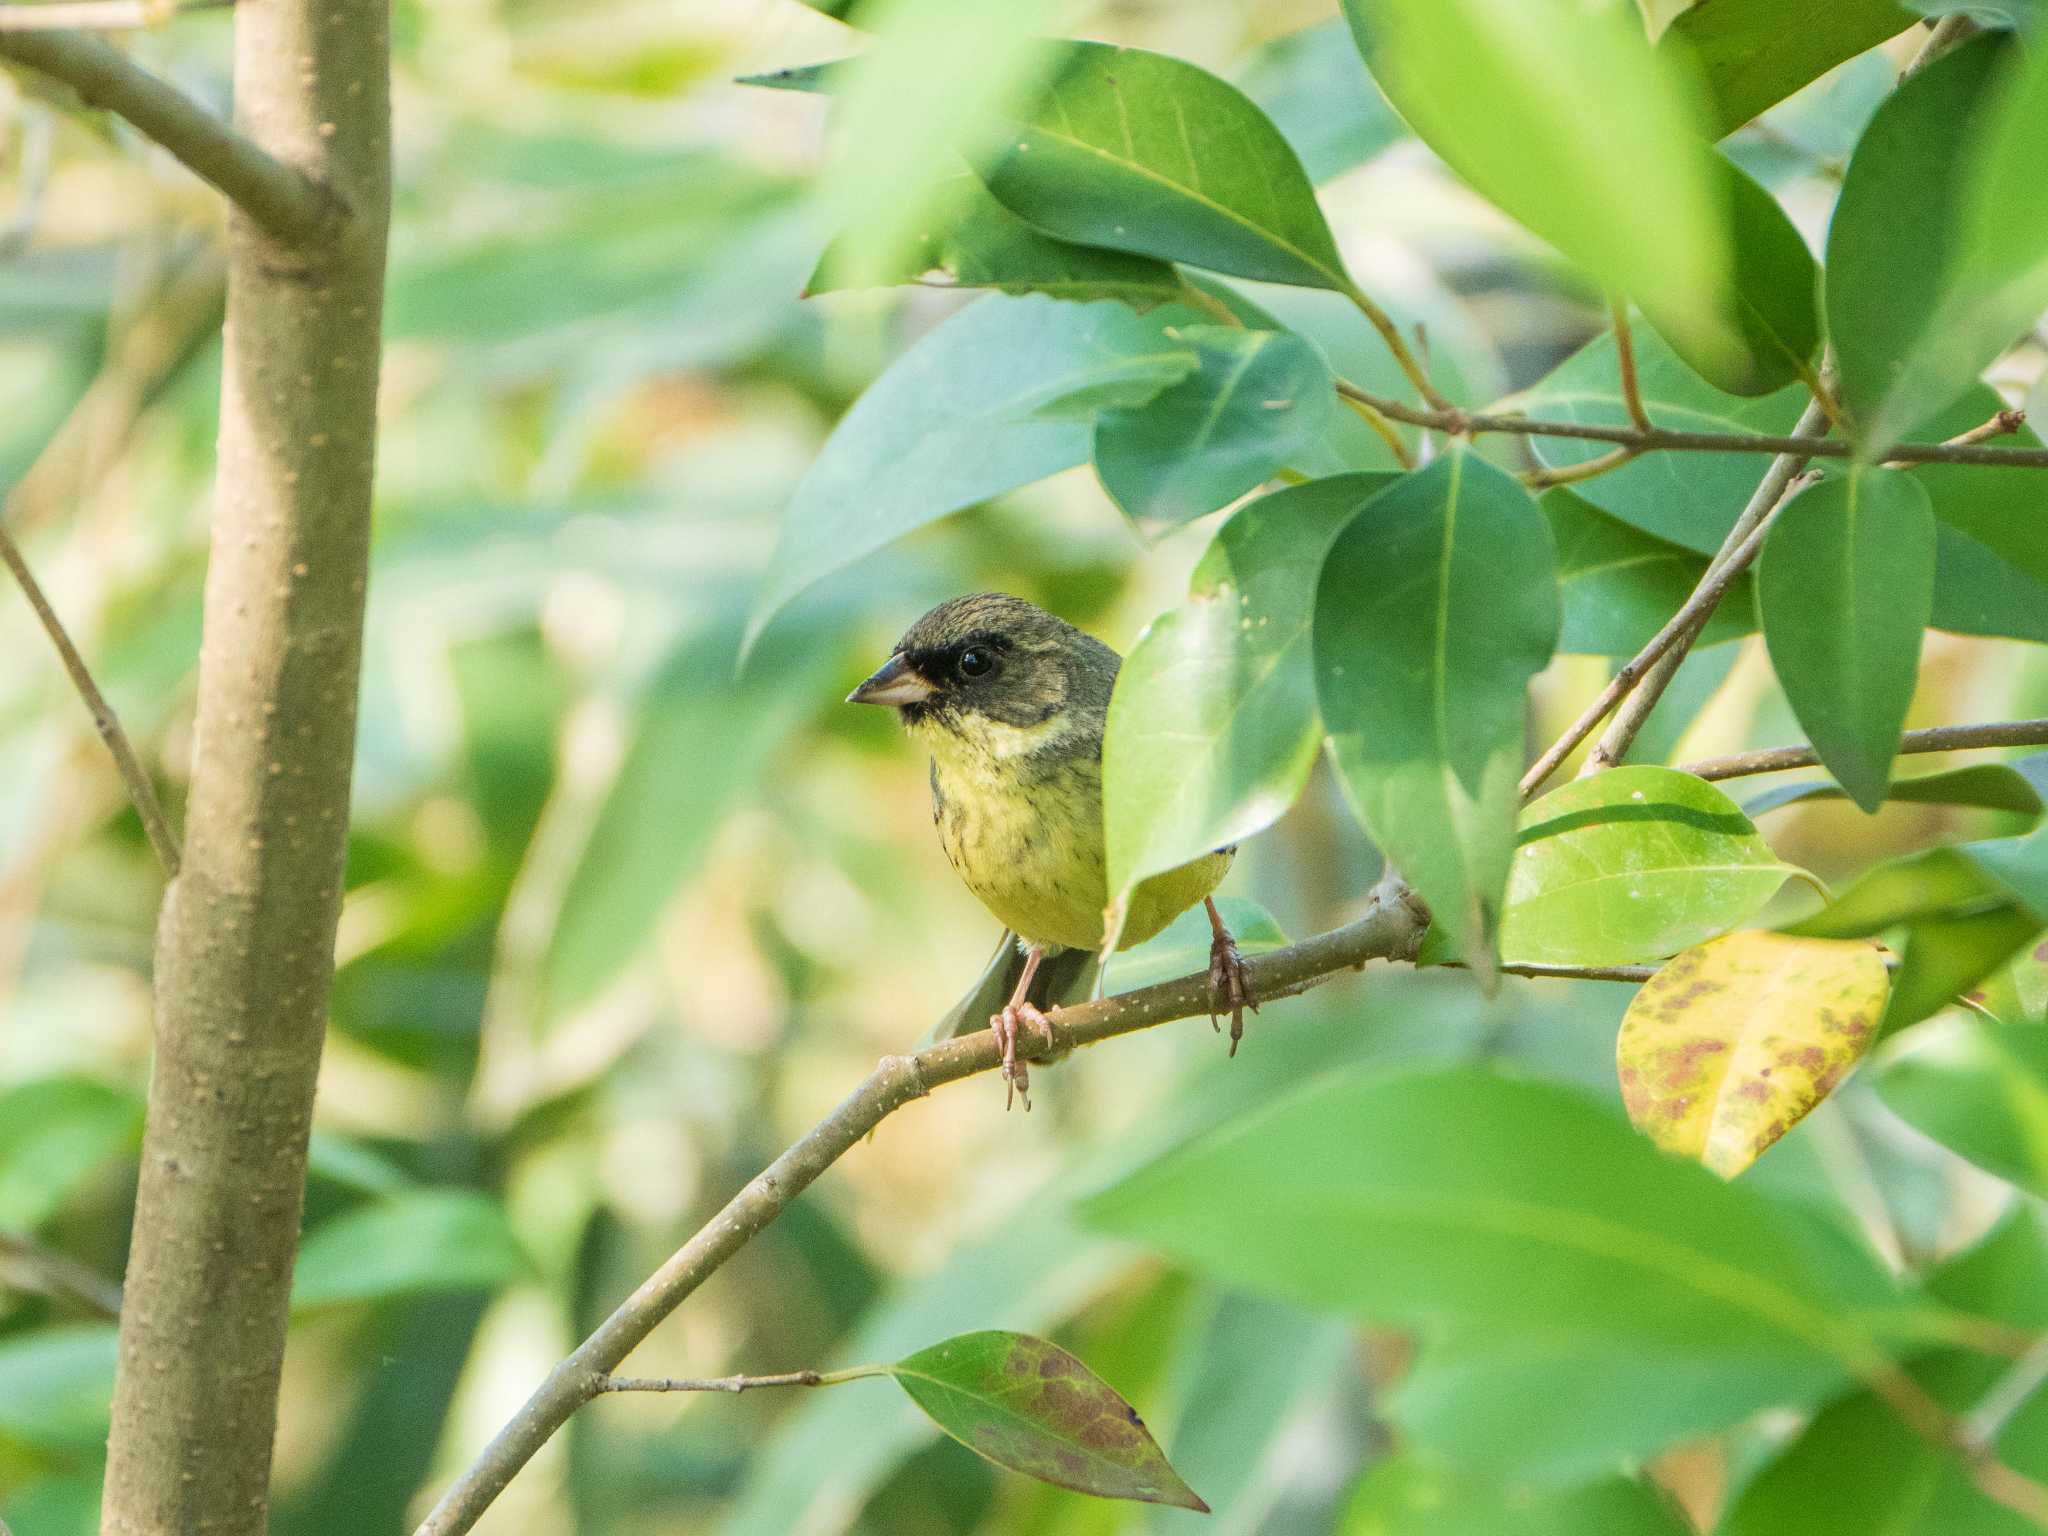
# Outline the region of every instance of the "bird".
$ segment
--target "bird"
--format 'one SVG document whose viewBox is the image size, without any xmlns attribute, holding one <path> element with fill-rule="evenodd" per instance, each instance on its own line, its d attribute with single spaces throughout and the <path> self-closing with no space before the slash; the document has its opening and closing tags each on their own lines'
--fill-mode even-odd
<svg viewBox="0 0 2048 1536">
<path fill-rule="evenodd" d="M 1106 719 L 1121 660 L 1115 649 L 1018 596 L 986 591 L 944 601 L 911 624 L 882 665 L 848 695 L 846 702 L 894 708 L 910 736 L 929 750 L 932 815 L 946 856 L 971 892 L 1015 935 L 1025 962 L 1010 999 L 988 1020 L 1000 1050 L 1007 1106 L 1018 1096 L 1030 1108 L 1027 1066 L 1017 1053 L 1019 1030 L 1029 1030 L 1047 1051 L 1054 1045 L 1050 1023 L 1027 995 L 1046 955 L 1104 946 L 1109 898 L 1105 863 L 1101 760 Z M 1122 950 L 1152 937 L 1200 901 L 1213 928 L 1209 982 L 1212 1026 L 1225 1010 L 1231 1014 L 1230 1055 L 1236 1055 L 1246 1006 L 1256 1012 L 1243 959 L 1212 897 L 1235 857 L 1235 846 L 1220 848 L 1142 881 L 1131 893 L 1116 947 Z"/>
</svg>

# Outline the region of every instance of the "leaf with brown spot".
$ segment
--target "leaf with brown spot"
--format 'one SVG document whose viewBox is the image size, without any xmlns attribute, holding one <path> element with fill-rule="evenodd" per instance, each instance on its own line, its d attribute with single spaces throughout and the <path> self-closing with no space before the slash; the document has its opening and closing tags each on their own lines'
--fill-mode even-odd
<svg viewBox="0 0 2048 1536">
<path fill-rule="evenodd" d="M 1800 938 L 1747 930 L 1722 937 L 1680 954 L 1642 987 L 1626 1012 L 1617 1041 L 1618 1069 L 1630 1120 L 1666 1150 L 1696 1159 L 1725 1178 L 1739 1173 L 1832 1090 L 1872 1044 L 1890 985 L 1879 950 L 1870 943 Z"/>
<path fill-rule="evenodd" d="M 1044 1339 L 1003 1331 L 982 1331 L 955 1336 L 886 1367 L 913 1400 L 944 1432 L 999 1465 L 1055 1485 L 1099 1496 L 1172 1505 L 1206 1513 L 1209 1507 L 1176 1474 L 1132 1407 L 1072 1354 Z"/>
</svg>

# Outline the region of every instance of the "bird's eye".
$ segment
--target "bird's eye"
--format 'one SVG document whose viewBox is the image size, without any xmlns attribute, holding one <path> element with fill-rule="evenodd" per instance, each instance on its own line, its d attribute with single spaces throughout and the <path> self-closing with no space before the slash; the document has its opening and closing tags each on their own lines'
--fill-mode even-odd
<svg viewBox="0 0 2048 1536">
<path fill-rule="evenodd" d="M 971 679 L 983 677 L 993 669 L 995 660 L 993 653 L 988 649 L 976 646 L 968 648 L 960 654 L 956 662 L 956 670 L 961 677 Z"/>
</svg>

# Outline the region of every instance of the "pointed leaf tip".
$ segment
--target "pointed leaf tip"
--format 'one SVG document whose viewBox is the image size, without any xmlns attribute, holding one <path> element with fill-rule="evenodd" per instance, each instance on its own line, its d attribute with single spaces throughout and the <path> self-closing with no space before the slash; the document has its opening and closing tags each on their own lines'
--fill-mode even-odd
<svg viewBox="0 0 2048 1536">
<path fill-rule="evenodd" d="M 1171 1505 L 1208 1514 L 1210 1508 L 1176 1473 L 1132 1406 L 1069 1352 L 1048 1341 L 1023 1334 L 994 1330 L 958 1335 L 907 1357 L 888 1368 L 908 1395 L 946 1433 L 992 1462 L 1048 1483 L 1097 1496 Z"/>
</svg>

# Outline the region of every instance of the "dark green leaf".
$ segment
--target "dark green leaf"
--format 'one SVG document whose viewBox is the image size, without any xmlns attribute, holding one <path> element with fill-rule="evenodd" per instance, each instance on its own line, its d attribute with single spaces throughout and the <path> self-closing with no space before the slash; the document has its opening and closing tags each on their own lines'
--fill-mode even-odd
<svg viewBox="0 0 2048 1536">
<path fill-rule="evenodd" d="M 977 166 L 990 191 L 1019 218 L 1059 238 L 1271 281 L 1346 290 L 1350 282 L 1301 163 L 1278 130 L 1238 89 L 1185 61 L 1146 51 L 1092 43 L 1069 43 L 1042 99 Z"/>
<path fill-rule="evenodd" d="M 303 1241 L 295 1272 L 292 1304 L 295 1310 L 426 1292 L 497 1288 L 529 1272 L 531 1265 L 508 1226 L 502 1208 L 481 1193 L 445 1189 L 422 1189 L 359 1206 L 311 1230 Z"/>
<path fill-rule="evenodd" d="M 1503 891 L 1512 857 L 1528 680 L 1549 661 L 1559 622 L 1553 558 L 1546 526 L 1532 499 L 1512 478 L 1465 450 L 1454 450 L 1367 503 L 1330 548 L 1318 585 L 1312 639 L 1318 701 L 1336 768 L 1351 804 L 1366 828 L 1427 902 L 1450 939 L 1485 978 L 1492 974 Z"/>
<path fill-rule="evenodd" d="M 1767 460 L 1759 454 L 1652 453 L 1573 488 L 1575 494 L 1624 522 L 1701 554 L 1715 553 L 1763 475 Z M 1634 334 L 1640 393 L 1655 424 L 1686 432 L 1789 434 L 1803 408 L 1807 393 L 1796 386 L 1759 399 L 1742 399 L 1715 389 L 1686 367 L 1660 338 L 1638 329 Z M 1519 401 L 1532 416 L 1605 426 L 1628 426 L 1612 332 L 1595 339 L 1528 391 Z M 1574 467 L 1606 451 L 1610 444 L 1537 436 L 1529 441 L 1540 462 L 1554 468 Z"/>
<path fill-rule="evenodd" d="M 1194 372 L 1141 407 L 1104 411 L 1095 424 L 1093 451 L 1097 473 L 1112 498 L 1142 529 L 1175 525 L 1214 511 L 1265 481 L 1317 439 L 1336 405 L 1328 368 L 1314 348 L 1295 335 L 1212 326 L 1178 326 L 1171 332 L 1174 343 L 1192 348 L 1200 362 Z"/>
<path fill-rule="evenodd" d="M 1124 662 L 1110 709 L 1103 750 L 1104 812 L 1109 890 L 1113 898 L 1140 880 L 1259 831 L 1285 813 L 1307 780 L 1321 734 L 1309 640 L 1316 578 L 1326 547 L 1351 514 L 1394 476 L 1356 473 L 1276 491 L 1239 509 L 1224 525 L 1192 577 L 1189 602 L 1155 619 Z"/>
<path fill-rule="evenodd" d="M 1927 491 L 1938 525 L 1938 555 L 1933 626 L 1968 634 L 2001 635 L 2048 643 L 2048 540 L 2041 537 L 2044 495 L 2040 471 L 1979 465 L 1926 464 L 1910 471 Z M 1978 383 L 1916 430 L 1915 437 L 1938 441 L 1974 429 L 2007 407 L 2003 397 L 1987 386 Z M 2001 444 L 2037 448 L 2043 444 L 2031 425 L 1998 439 Z"/>
<path fill-rule="evenodd" d="M 1875 936 L 1898 924 L 1929 916 L 1951 916 L 2000 905 L 2004 893 L 1970 860 L 1953 848 L 1939 848 L 1882 863 L 1860 877 L 1819 913 L 1784 930 L 1805 936 L 1842 938 Z"/>
<path fill-rule="evenodd" d="M 1473 1475 L 1468 1468 L 1444 1464 L 1409 1451 L 1378 1463 L 1360 1484 L 1336 1536 L 1594 1536 L 1689 1536 L 1691 1528 L 1649 1484 L 1616 1475 L 1577 1488 L 1523 1487 Z"/>
<path fill-rule="evenodd" d="M 1261 108 L 1295 149 L 1310 180 L 1320 183 L 1363 163 L 1406 135 L 1406 128 L 1366 74 L 1341 19 L 1332 19 L 1264 43 L 1238 73 L 1237 82 L 1254 104 Z"/>
<path fill-rule="evenodd" d="M 1880 1024 L 1880 1033 L 1886 1037 L 1955 1004 L 1960 998 L 1972 994 L 2030 945 L 2042 925 L 2040 920 L 2009 904 L 1969 913 L 1924 916 L 1909 923 L 1899 944 L 1899 964 L 1894 974 L 1892 993 Z"/>
<path fill-rule="evenodd" d="M 2040 1197 L 2048 1198 L 2048 1101 L 2048 1029 L 2038 1024 L 2004 1025 L 1966 1014 L 1934 1031 L 1917 1032 L 1876 1076 L 1877 1091 L 1889 1108 L 1916 1129 L 1972 1163 Z"/>
<path fill-rule="evenodd" d="M 1576 492 L 1559 486 L 1540 497 L 1557 551 L 1562 617 L 1559 652 L 1628 656 L 1640 649 L 1688 599 L 1707 569 L 1706 557 L 1647 534 L 1604 512 Z M 1746 574 L 1731 587 L 1701 633 L 1699 644 L 1709 646 L 1750 633 L 1756 627 L 1754 593 Z"/>
<path fill-rule="evenodd" d="M 1823 761 L 1863 810 L 1874 812 L 1883 802 L 1917 676 L 1922 635 L 1931 615 L 1936 556 L 1934 523 L 1924 490 L 1906 474 L 1878 469 L 1861 469 L 1807 487 L 1779 512 L 1766 540 L 1758 570 L 1758 607 L 1771 660 L 1795 714 Z"/>
<path fill-rule="evenodd" d="M 1876 1262 L 1847 1249 L 1822 1261 L 1764 1197 L 1658 1152 L 1613 1113 L 1571 1089 L 1465 1067 L 1425 1072 L 1347 1071 L 1332 1075 L 1137 1172 L 1084 1205 L 1095 1223 L 1233 1281 L 1377 1321 L 1437 1327 L 1490 1325 L 1502 1336 L 1600 1349 L 1624 1346 L 1657 1358 L 1751 1371 L 1749 1407 L 1826 1387 L 1844 1378 L 1846 1363 L 1878 1347 L 1866 1329 L 1903 1308 Z"/>
<path fill-rule="evenodd" d="M 1134 1409 L 1072 1354 L 1045 1340 L 1009 1332 L 987 1331 L 956 1336 L 901 1360 L 888 1369 L 917 1405 L 951 1436 L 993 1462 L 1045 1482 L 1097 1496 L 1166 1504 L 1207 1513 L 1208 1506 L 1176 1475 Z"/>
<path fill-rule="evenodd" d="M 0 1339 L 0 1435 L 57 1450 L 88 1450 L 102 1445 L 106 1437 L 116 1358 L 116 1328 L 96 1324 L 43 1330 Z"/>
<path fill-rule="evenodd" d="M 1727 301 L 1746 351 L 1745 367 L 1709 376 L 1733 394 L 1760 397 L 1804 378 L 1820 345 L 1819 274 L 1802 236 L 1771 194 L 1723 156 L 1710 156 L 1709 172 L 1717 194 L 1725 200 L 1734 271 Z M 1662 330 L 1669 328 L 1657 309 L 1645 304 L 1646 315 Z"/>
<path fill-rule="evenodd" d="M 782 607 L 813 584 L 930 521 L 1082 462 L 1089 453 L 1089 430 L 1083 423 L 1040 418 L 1045 403 L 1072 396 L 1120 370 L 1125 355 L 1158 353 L 1165 326 L 1192 316 L 1170 308 L 1139 317 L 1122 304 L 1064 305 L 1047 298 L 993 295 L 965 308 L 898 358 L 843 417 L 799 485 L 784 516 L 778 545 L 748 632 L 751 642 Z"/>
<path fill-rule="evenodd" d="M 1657 31 L 1657 50 L 1680 57 L 1692 66 L 1709 99 L 1712 135 L 1725 135 L 1845 61 L 1908 28 L 1916 17 L 1893 0 L 1695 0 Z"/>
<path fill-rule="evenodd" d="M 1346 0 L 1345 10 L 1373 76 L 1418 134 L 1479 191 L 1587 270 L 1604 288 L 1630 297 L 1698 373 L 1734 394 L 1766 393 L 1792 376 L 1780 345 L 1757 346 L 1758 317 L 1769 313 L 1791 343 L 1813 328 L 1793 321 L 1810 293 L 1756 288 L 1797 260 L 1796 239 L 1768 200 L 1738 196 L 1729 167 L 1699 140 L 1682 87 L 1625 16 L 1560 0 Z"/>
<path fill-rule="evenodd" d="M 1664 958 L 1732 929 L 1760 910 L 1787 877 L 1804 873 L 1778 859 L 1735 805 L 1713 786 L 1671 768 L 1627 766 L 1571 781 L 1524 809 L 1499 938 L 1504 960 L 1608 966 Z"/>
<path fill-rule="evenodd" d="M 1851 162 L 1830 228 L 1826 308 L 1845 401 L 1863 438 L 1876 449 L 1895 441 L 1950 404 L 2031 317 L 2016 307 L 2024 299 L 2038 312 L 2048 295 L 2036 293 L 2040 242 L 2027 245 L 2036 215 L 2048 222 L 2048 202 L 2037 175 L 2020 176 L 2015 161 L 2033 153 L 2026 124 L 2012 115 L 2031 105 L 2023 92 L 2000 98 L 2001 82 L 2009 82 L 2016 44 L 1988 34 L 1963 44 L 1905 82 L 1872 118 Z M 2008 223 L 2018 240 L 1999 232 Z"/>
<path fill-rule="evenodd" d="M 2038 816 L 2044 807 L 2039 793 L 2026 777 L 2005 764 L 1987 763 L 1892 781 L 1885 792 L 1886 801 L 1956 805 Z M 1743 812 L 1753 818 L 1785 805 L 1808 801 L 1848 798 L 1845 790 L 1828 780 L 1782 784 L 1744 803 Z"/>
</svg>

